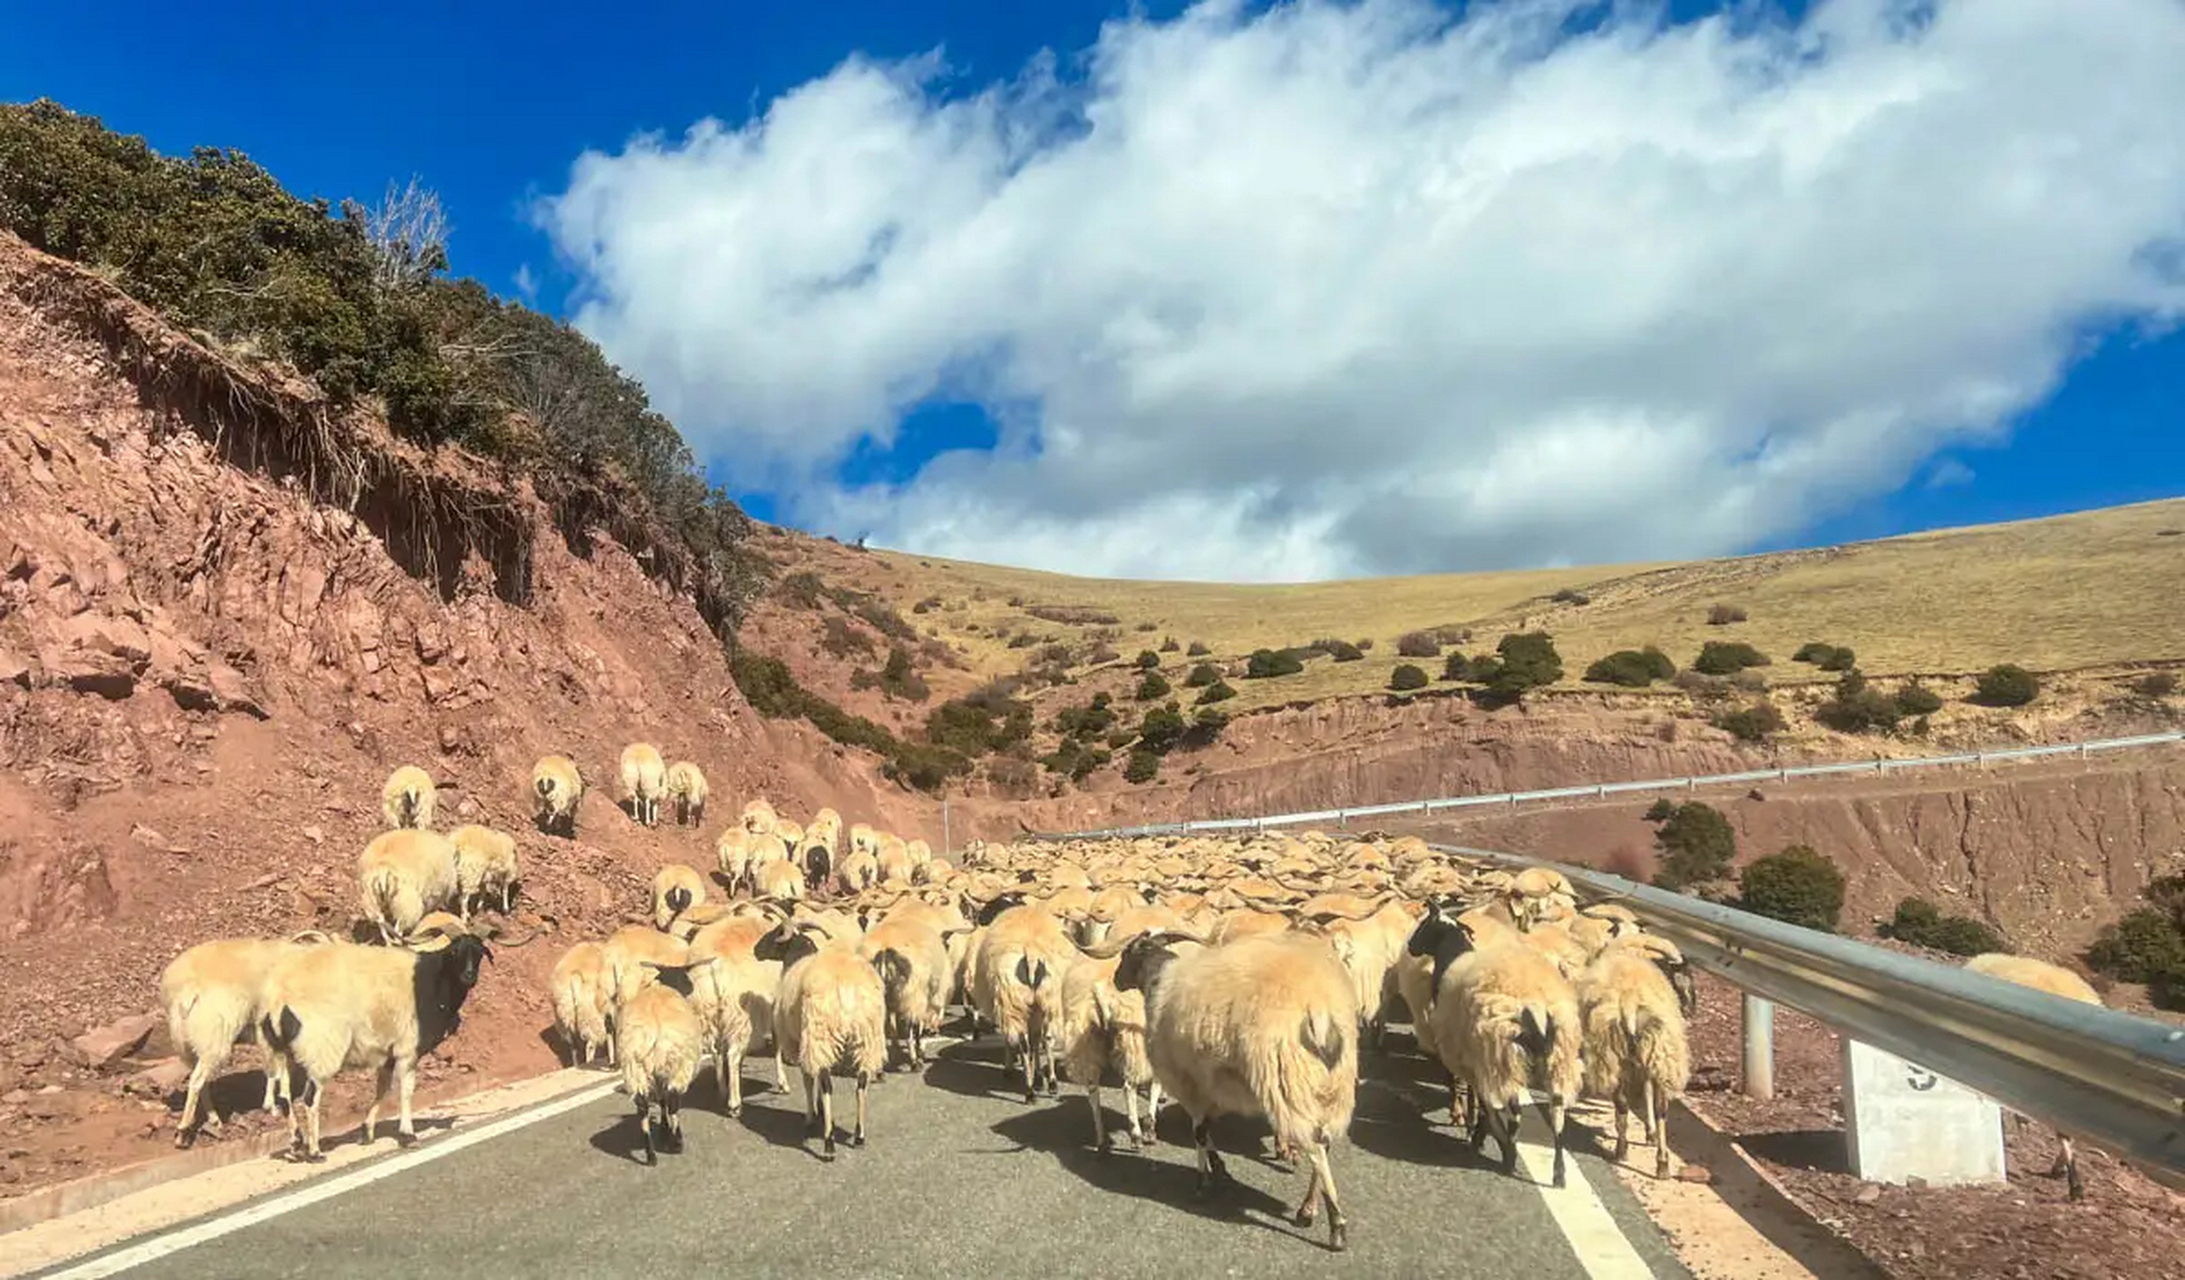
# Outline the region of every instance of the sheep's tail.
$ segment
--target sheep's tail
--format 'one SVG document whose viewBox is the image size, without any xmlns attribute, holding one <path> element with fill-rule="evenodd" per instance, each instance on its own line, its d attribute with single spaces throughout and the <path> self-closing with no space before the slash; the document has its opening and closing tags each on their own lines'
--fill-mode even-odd
<svg viewBox="0 0 2185 1280">
<path fill-rule="evenodd" d="M 1558 1031 L 1553 1015 L 1541 1013 L 1531 1006 L 1526 1004 L 1519 1013 L 1516 1043 L 1534 1064 L 1542 1064 L 1554 1052 Z"/>
<path fill-rule="evenodd" d="M 392 930 L 396 919 L 397 899 L 401 891 L 401 877 L 393 867 L 377 866 L 364 874 L 362 886 L 367 904 L 376 921 Z"/>
<path fill-rule="evenodd" d="M 542 799 L 551 797 L 556 789 L 557 783 L 555 778 L 549 775 L 543 775 L 535 779 L 535 790 Z"/>
<path fill-rule="evenodd" d="M 278 1011 L 266 1014 L 260 1021 L 260 1034 L 268 1048 L 284 1054 L 290 1052 L 302 1028 L 300 1020 L 292 1008 L 284 1004 Z"/>
</svg>

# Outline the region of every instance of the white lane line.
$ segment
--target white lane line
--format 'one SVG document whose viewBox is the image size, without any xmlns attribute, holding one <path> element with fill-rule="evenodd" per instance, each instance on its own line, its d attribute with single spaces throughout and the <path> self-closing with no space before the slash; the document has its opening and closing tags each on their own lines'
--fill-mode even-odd
<svg viewBox="0 0 2185 1280">
<path fill-rule="evenodd" d="M 1617 1224 L 1585 1176 L 1575 1155 L 1566 1154 L 1567 1185 L 1561 1189 L 1549 1185 L 1553 1168 L 1553 1147 L 1521 1139 L 1518 1144 L 1521 1164 L 1540 1192 L 1550 1213 L 1591 1280 L 1651 1280 L 1653 1272 Z"/>
<path fill-rule="evenodd" d="M 452 1154 L 611 1095 L 620 1082 L 612 1078 L 525 1111 L 385 1157 L 363 1167 L 317 1181 L 213 1219 L 159 1235 L 68 1268 L 48 1273 L 42 1280 L 98 1280 L 207 1241 L 317 1203 Z"/>
</svg>

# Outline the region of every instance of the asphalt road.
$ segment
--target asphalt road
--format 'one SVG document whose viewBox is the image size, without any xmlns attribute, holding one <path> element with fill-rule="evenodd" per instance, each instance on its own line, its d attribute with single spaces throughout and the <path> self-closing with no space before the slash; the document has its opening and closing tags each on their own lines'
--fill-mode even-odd
<svg viewBox="0 0 2185 1280">
<path fill-rule="evenodd" d="M 1020 1276 L 1180 1277 L 1507 1276 L 1538 1280 L 1624 1275 L 1580 1225 L 1575 1246 L 1535 1183 L 1484 1168 L 1446 1125 L 1426 1126 L 1422 1106 L 1445 1107 L 1445 1093 L 1421 1084 L 1419 1059 L 1371 1060 L 1348 1143 L 1335 1148 L 1334 1171 L 1351 1228 L 1348 1253 L 1328 1252 L 1324 1222 L 1303 1230 L 1288 1221 L 1307 1179 L 1272 1164 L 1264 1122 L 1217 1121 L 1216 1138 L 1239 1185 L 1199 1201 L 1185 1114 L 1164 1110 L 1159 1147 L 1101 1156 L 1091 1150 L 1086 1097 L 1073 1087 L 1030 1106 L 1007 1093 L 992 1041 L 946 1047 L 921 1080 L 898 1073 L 873 1090 L 868 1145 L 825 1164 L 802 1140 L 801 1083 L 792 1071 L 790 1094 L 753 1091 L 772 1064 L 748 1062 L 745 1115 L 728 1121 L 708 1075 L 685 1109 L 686 1152 L 645 1168 L 631 1107 L 619 1093 L 369 1184 L 173 1252 L 123 1273 L 133 1277 L 312 1278 L 622 1277 L 751 1272 L 771 1277 Z M 1657 1230 L 1599 1157 L 1582 1153 L 1575 1163 L 1622 1235 L 1654 1276 L 1686 1277 Z M 1528 1115 L 1528 1138 L 1545 1136 L 1536 1117 Z M 851 1109 L 841 1104 L 836 1117 L 846 1134 Z M 1611 1227 L 1587 1206 L 1593 1228 Z"/>
</svg>

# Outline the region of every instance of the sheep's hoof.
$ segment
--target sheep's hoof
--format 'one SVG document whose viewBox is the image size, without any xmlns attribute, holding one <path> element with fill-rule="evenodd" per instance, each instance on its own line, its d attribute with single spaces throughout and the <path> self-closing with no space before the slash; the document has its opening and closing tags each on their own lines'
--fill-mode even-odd
<svg viewBox="0 0 2185 1280">
<path fill-rule="evenodd" d="M 1297 1227 L 1310 1227 L 1317 1219 L 1316 1205 L 1308 1204 L 1298 1208 L 1293 1215 L 1292 1221 Z"/>
<path fill-rule="evenodd" d="M 322 1151 L 306 1151 L 301 1153 L 297 1157 L 301 1162 L 315 1164 L 325 1162 L 326 1158 Z"/>
<path fill-rule="evenodd" d="M 862 1149 L 866 1144 L 866 1136 L 861 1132 L 853 1134 L 848 1143 L 852 1148 Z"/>
<path fill-rule="evenodd" d="M 174 1145 L 179 1149 L 187 1149 L 193 1146 L 196 1138 L 196 1130 L 184 1130 L 177 1133 Z"/>
<path fill-rule="evenodd" d="M 394 1139 L 399 1147 L 406 1148 L 413 1146 L 417 1143 L 419 1137 L 413 1132 L 406 1132 L 398 1131 Z"/>
<path fill-rule="evenodd" d="M 1655 1166 L 1655 1176 L 1657 1180 L 1667 1180 L 1670 1176 L 1670 1164 L 1667 1158 L 1664 1156 L 1657 1159 Z"/>
<path fill-rule="evenodd" d="M 1037 1094 L 1036 1090 L 1028 1088 L 1025 1092 L 1023 1100 L 1026 1104 L 1031 1104 L 1037 1101 Z"/>
<path fill-rule="evenodd" d="M 741 1104 L 735 1104 L 730 1106 L 726 1110 L 726 1116 L 731 1119 L 739 1118 L 742 1114 L 743 1108 Z"/>
<path fill-rule="evenodd" d="M 1097 1154 L 1104 1157 L 1113 1153 L 1115 1144 L 1111 1138 L 1103 1136 L 1098 1142 L 1096 1148 Z"/>
<path fill-rule="evenodd" d="M 1055 1097 L 1059 1095 L 1059 1085 L 1057 1080 L 1050 1078 L 1046 1083 L 1046 1092 L 1049 1097 Z"/>
<path fill-rule="evenodd" d="M 831 1133 L 826 1139 L 823 1145 L 823 1159 L 830 1161 L 835 1160 L 837 1153 L 837 1144 Z"/>
<path fill-rule="evenodd" d="M 1341 1219 L 1331 1215 L 1331 1223 L 1329 1245 L 1331 1251 L 1340 1252 L 1346 1251 L 1348 1246 L 1347 1226 Z"/>
<path fill-rule="evenodd" d="M 1156 1144 L 1157 1139 L 1150 1134 L 1134 1133 L 1131 1137 L 1134 1148 L 1140 1150 L 1144 1150 Z"/>
</svg>

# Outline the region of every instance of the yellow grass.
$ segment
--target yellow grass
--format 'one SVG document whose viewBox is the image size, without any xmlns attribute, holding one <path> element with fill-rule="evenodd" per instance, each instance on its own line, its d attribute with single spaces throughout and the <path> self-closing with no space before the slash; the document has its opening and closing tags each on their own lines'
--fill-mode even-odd
<svg viewBox="0 0 2185 1280">
<path fill-rule="evenodd" d="M 1364 661 L 1339 664 L 1316 658 L 1301 675 L 1269 680 L 1232 680 L 1240 695 L 1230 708 L 1380 690 L 1399 661 L 1395 640 L 1408 631 L 1460 624 L 1475 632 L 1466 652 L 1488 650 L 1505 631 L 1544 628 L 1553 633 L 1572 686 L 1592 660 L 1617 649 L 1657 644 L 1686 667 L 1707 639 L 1744 640 L 1775 659 L 1769 682 L 1830 678 L 1789 659 L 1800 644 L 1815 640 L 1853 647 L 1869 674 L 1973 672 L 2006 661 L 2043 672 L 2185 658 L 2185 536 L 2161 533 L 2185 527 L 2185 498 L 2014 523 L 1970 527 L 1830 548 L 1690 563 L 1407 577 L 1277 586 L 1090 579 L 890 552 L 858 552 L 819 543 L 817 569 L 830 581 L 872 591 L 889 600 L 914 624 L 958 646 L 982 675 L 1021 670 L 1038 650 L 1008 647 L 995 628 L 1068 643 L 1081 653 L 1099 633 L 1127 659 L 1169 637 L 1208 644 L 1216 660 L 1236 661 L 1256 648 L 1301 645 L 1322 637 L 1375 642 Z M 1119 622 L 1107 627 L 1041 621 L 1024 612 L 1030 606 L 1075 606 L 1113 614 Z M 1717 627 L 1705 621 L 1716 602 L 1747 610 L 1747 622 Z M 1549 598 L 1563 587 L 1585 592 L 1590 604 L 1557 604 Z M 1172 680 L 1192 661 L 1178 652 L 1161 655 Z M 1440 659 L 1417 659 L 1438 682 Z M 919 615 L 912 606 L 930 598 L 940 603 Z"/>
</svg>

